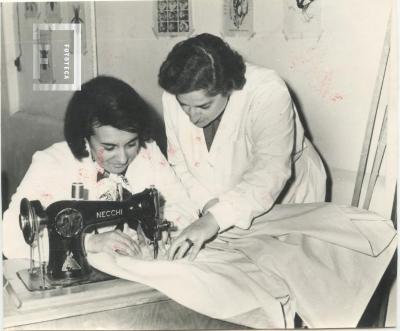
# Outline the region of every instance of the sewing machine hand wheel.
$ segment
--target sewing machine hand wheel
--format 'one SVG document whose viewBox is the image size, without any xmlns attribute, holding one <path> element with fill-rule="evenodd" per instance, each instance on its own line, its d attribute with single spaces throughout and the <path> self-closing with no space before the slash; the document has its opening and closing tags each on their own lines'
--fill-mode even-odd
<svg viewBox="0 0 400 331">
<path fill-rule="evenodd" d="M 40 232 L 46 224 L 47 220 L 43 215 L 43 209 L 39 201 L 30 201 L 25 198 L 21 200 L 19 221 L 20 227 L 23 233 L 24 238 L 27 244 L 32 245 Z"/>
</svg>

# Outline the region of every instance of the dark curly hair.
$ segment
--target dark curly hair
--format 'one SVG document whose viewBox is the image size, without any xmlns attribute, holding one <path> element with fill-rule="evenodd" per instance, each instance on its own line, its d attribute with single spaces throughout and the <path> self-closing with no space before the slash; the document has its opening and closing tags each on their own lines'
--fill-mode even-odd
<svg viewBox="0 0 400 331">
<path fill-rule="evenodd" d="M 175 95 L 188 93 L 197 90 L 206 89 L 211 96 L 219 94 L 227 95 L 233 90 L 240 90 L 244 85 L 246 81 L 245 76 L 245 65 L 242 57 L 220 38 L 210 34 L 204 33 L 181 42 L 175 45 L 161 66 L 159 73 L 159 85 L 168 92 Z"/>
<path fill-rule="evenodd" d="M 64 136 L 74 156 L 79 160 L 89 155 L 85 145 L 85 138 L 88 139 L 93 135 L 93 128 L 108 125 L 121 130 L 136 133 L 138 134 L 140 147 L 144 147 L 145 141 L 150 140 L 151 124 L 151 120 L 148 105 L 131 86 L 120 80 L 112 77 L 104 76 L 98 76 L 82 85 L 81 90 L 74 93 L 67 107 L 64 123 Z"/>
</svg>

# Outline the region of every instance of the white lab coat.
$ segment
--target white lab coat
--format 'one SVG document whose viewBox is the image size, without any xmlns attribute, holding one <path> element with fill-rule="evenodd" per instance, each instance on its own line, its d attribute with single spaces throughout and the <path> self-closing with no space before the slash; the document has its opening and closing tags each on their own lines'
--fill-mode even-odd
<svg viewBox="0 0 400 331">
<path fill-rule="evenodd" d="M 209 151 L 206 146 L 203 129 L 195 126 L 181 108 L 174 95 L 164 92 L 163 99 L 164 117 L 168 142 L 168 160 L 200 210 L 211 198 L 218 198 L 220 202 L 209 209 L 220 226 L 221 231 L 233 226 L 248 228 L 253 218 L 269 210 L 277 200 L 289 179 L 293 174 L 292 182 L 282 201 L 286 203 L 321 202 L 325 199 L 326 174 L 321 159 L 311 144 L 304 136 L 304 131 L 286 85 L 274 71 L 246 64 L 246 83 L 242 90 L 236 90 L 232 93 Z M 292 164 L 295 170 L 292 174 Z"/>
<path fill-rule="evenodd" d="M 29 258 L 29 247 L 25 242 L 19 226 L 19 208 L 21 199 L 26 198 L 30 200 L 39 200 L 44 208 L 55 201 L 71 199 L 71 188 L 73 182 L 81 182 L 88 191 L 90 200 L 96 200 L 107 188 L 103 180 L 97 182 L 98 169 L 90 156 L 78 161 L 71 152 L 66 142 L 61 142 L 55 144 L 43 151 L 34 153 L 32 163 L 11 200 L 10 206 L 3 216 L 3 253 L 9 258 Z M 185 189 L 177 178 L 155 142 L 146 143 L 146 148 L 141 148 L 138 154 L 129 166 L 125 175 L 128 180 L 132 193 L 137 193 L 153 185 L 158 189 L 165 199 L 164 217 L 175 224 L 181 230 L 197 218 L 196 209 L 186 193 Z M 47 235 L 43 239 L 44 251 L 46 261 L 48 248 Z"/>
</svg>

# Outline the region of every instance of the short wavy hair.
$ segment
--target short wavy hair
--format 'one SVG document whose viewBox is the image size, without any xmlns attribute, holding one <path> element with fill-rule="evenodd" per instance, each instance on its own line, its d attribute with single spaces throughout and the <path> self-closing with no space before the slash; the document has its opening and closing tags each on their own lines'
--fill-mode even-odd
<svg viewBox="0 0 400 331">
<path fill-rule="evenodd" d="M 208 94 L 212 96 L 219 94 L 225 95 L 229 94 L 232 90 L 241 90 L 246 82 L 245 75 L 246 68 L 242 57 L 220 38 L 210 34 L 204 33 L 181 42 L 175 45 L 161 66 L 159 73 L 159 85 L 168 92 L 175 95 L 187 93 L 198 90 L 207 90 Z"/>
<path fill-rule="evenodd" d="M 67 107 L 64 123 L 64 135 L 70 149 L 75 157 L 79 160 L 90 155 L 86 149 L 85 138 L 88 139 L 94 134 L 93 128 L 108 125 L 121 130 L 139 134 L 138 135 L 140 147 L 145 147 L 145 141 L 151 140 L 151 118 L 149 108 L 147 104 L 131 86 L 124 82 L 116 78 L 107 76 L 98 76 L 82 85 L 81 90 L 74 93 Z"/>
</svg>

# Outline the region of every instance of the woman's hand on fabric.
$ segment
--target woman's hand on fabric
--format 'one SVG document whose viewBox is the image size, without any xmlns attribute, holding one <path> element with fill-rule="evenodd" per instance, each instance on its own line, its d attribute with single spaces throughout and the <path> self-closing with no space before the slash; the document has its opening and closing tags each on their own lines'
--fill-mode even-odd
<svg viewBox="0 0 400 331">
<path fill-rule="evenodd" d="M 85 247 L 88 252 L 98 253 L 99 252 L 105 252 L 113 255 L 117 254 L 122 255 L 136 256 L 141 254 L 141 250 L 138 243 L 131 237 L 125 233 L 124 233 L 119 230 L 115 230 L 102 233 L 91 235 L 85 243 L 86 247 Z"/>
<path fill-rule="evenodd" d="M 168 254 L 168 260 L 180 259 L 187 256 L 191 262 L 194 260 L 203 246 L 203 244 L 213 238 L 218 232 L 219 228 L 218 224 L 215 219 L 211 213 L 208 213 L 203 216 L 184 229 L 178 237 L 174 239 L 169 249 Z"/>
</svg>

